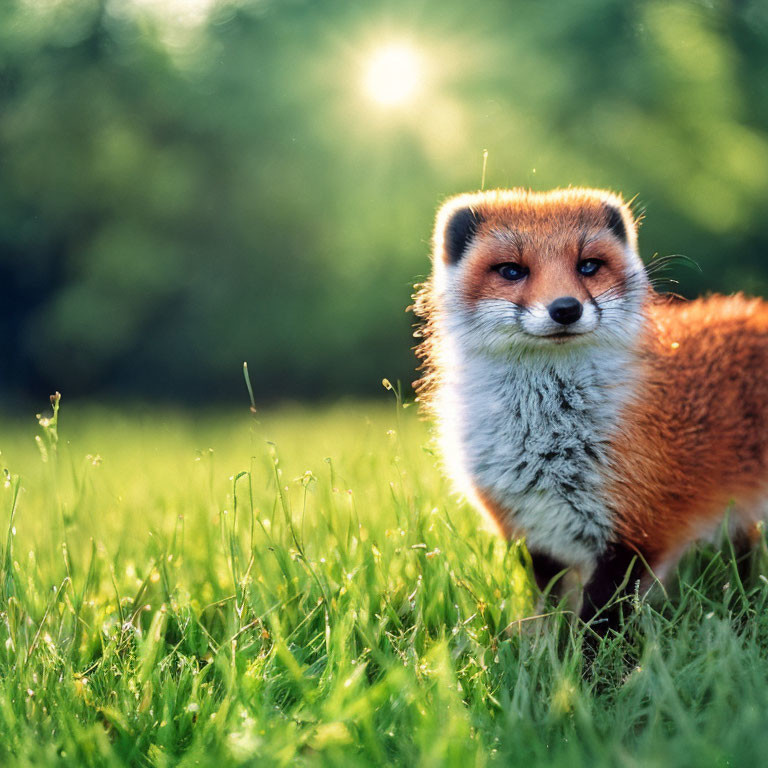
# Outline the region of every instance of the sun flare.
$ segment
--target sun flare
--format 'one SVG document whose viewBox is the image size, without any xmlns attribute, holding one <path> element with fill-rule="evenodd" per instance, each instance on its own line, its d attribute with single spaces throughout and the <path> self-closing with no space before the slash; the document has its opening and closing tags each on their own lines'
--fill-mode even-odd
<svg viewBox="0 0 768 768">
<path fill-rule="evenodd" d="M 422 58 L 412 47 L 404 44 L 391 44 L 375 50 L 368 63 L 365 73 L 364 85 L 367 95 L 380 106 L 391 107 L 406 105 L 413 102 L 421 90 L 423 83 L 424 70 Z"/>
</svg>

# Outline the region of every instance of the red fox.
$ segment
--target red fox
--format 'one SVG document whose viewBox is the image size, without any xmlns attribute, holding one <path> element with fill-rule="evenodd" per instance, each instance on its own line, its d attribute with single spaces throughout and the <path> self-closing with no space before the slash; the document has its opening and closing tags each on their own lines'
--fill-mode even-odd
<svg viewBox="0 0 768 768">
<path fill-rule="evenodd" d="M 691 542 L 716 530 L 729 508 L 735 533 L 754 543 L 768 508 L 768 303 L 757 299 L 717 296 L 686 302 L 659 295 L 637 251 L 637 223 L 628 205 L 617 195 L 601 190 L 574 188 L 542 193 L 517 189 L 465 194 L 448 201 L 437 214 L 432 275 L 416 296 L 415 312 L 423 319 L 421 347 L 424 375 L 417 387 L 420 398 L 435 417 L 444 461 L 457 486 L 510 537 L 525 536 L 538 586 L 544 588 L 561 570 L 570 569 L 582 584 L 581 619 L 614 626 L 619 616 L 603 609 L 615 594 L 665 577 Z"/>
</svg>

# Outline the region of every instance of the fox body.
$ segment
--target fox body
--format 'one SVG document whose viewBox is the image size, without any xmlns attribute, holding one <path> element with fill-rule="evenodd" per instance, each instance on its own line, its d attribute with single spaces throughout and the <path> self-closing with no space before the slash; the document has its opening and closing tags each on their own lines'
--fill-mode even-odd
<svg viewBox="0 0 768 768">
<path fill-rule="evenodd" d="M 417 295 L 416 310 L 424 320 L 420 350 L 426 372 L 419 385 L 420 397 L 436 417 L 444 461 L 458 488 L 491 517 L 506 536 L 525 537 L 540 586 L 568 567 L 584 587 L 582 618 L 591 619 L 621 587 L 665 576 L 691 542 L 716 530 L 730 507 L 734 532 L 749 540 L 768 510 L 768 303 L 736 296 L 684 302 L 660 296 L 638 254 L 636 222 L 628 206 L 618 196 L 598 190 L 572 189 L 543 193 L 515 190 L 468 194 L 449 201 L 439 212 L 435 232 L 432 276 Z"/>
</svg>

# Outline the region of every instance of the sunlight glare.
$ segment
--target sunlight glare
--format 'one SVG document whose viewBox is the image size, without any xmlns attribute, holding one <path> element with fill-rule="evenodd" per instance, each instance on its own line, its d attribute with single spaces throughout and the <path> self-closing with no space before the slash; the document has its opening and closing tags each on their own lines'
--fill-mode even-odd
<svg viewBox="0 0 768 768">
<path fill-rule="evenodd" d="M 423 83 L 423 63 L 418 53 L 409 46 L 401 44 L 391 44 L 376 50 L 370 58 L 365 75 L 365 89 L 369 97 L 380 105 L 392 107 L 412 103 L 420 91 Z"/>
</svg>

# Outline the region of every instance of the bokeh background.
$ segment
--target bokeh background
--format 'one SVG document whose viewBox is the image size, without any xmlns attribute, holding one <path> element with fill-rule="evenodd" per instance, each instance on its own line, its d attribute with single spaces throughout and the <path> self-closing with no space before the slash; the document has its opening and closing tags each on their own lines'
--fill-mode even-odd
<svg viewBox="0 0 768 768">
<path fill-rule="evenodd" d="M 258 402 L 379 393 L 383 376 L 409 383 L 414 378 L 409 300 L 413 284 L 428 272 L 428 243 L 434 209 L 447 195 L 480 187 L 486 149 L 485 187 L 594 185 L 618 189 L 646 213 L 640 244 L 644 255 L 682 253 L 696 259 L 702 272 L 680 269 L 678 291 L 689 296 L 710 290 L 768 293 L 768 4 L 763 0 L 552 0 L 341 2 L 334 0 L 2 0 L 0 21 L 0 401 L 10 404 L 60 389 L 68 398 L 126 398 L 191 403 L 244 402 L 241 361 L 248 360 Z M 371 69 L 391 50 L 407 51 L 405 72 L 385 73 L 383 85 Z M 388 77 L 407 81 L 405 89 L 388 98 Z"/>
</svg>

